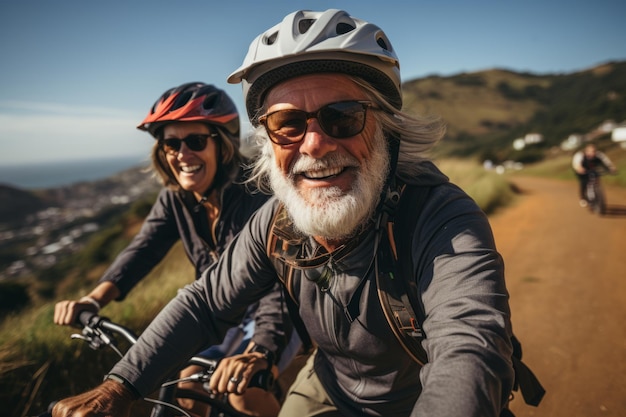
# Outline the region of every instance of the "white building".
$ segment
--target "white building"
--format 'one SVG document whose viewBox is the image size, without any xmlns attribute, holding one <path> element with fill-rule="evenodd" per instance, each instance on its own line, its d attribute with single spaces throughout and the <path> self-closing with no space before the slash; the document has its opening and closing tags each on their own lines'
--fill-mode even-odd
<svg viewBox="0 0 626 417">
<path fill-rule="evenodd" d="M 524 140 L 524 141 L 527 145 L 536 144 L 543 142 L 543 135 L 539 133 L 529 133 L 525 135 Z"/>
<path fill-rule="evenodd" d="M 622 123 L 614 128 L 612 131 L 611 136 L 612 141 L 625 143 L 626 141 L 626 123 Z"/>
</svg>

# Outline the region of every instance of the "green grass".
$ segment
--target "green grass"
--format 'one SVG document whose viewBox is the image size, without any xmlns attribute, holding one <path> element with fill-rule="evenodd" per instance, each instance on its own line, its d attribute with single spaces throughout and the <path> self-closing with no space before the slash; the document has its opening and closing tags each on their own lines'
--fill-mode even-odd
<svg viewBox="0 0 626 417">
<path fill-rule="evenodd" d="M 4 320 L 0 326 L 0 404 L 16 407 L 6 411 L 8 416 L 21 416 L 23 411 L 35 415 L 45 410 L 50 401 L 78 393 L 98 384 L 104 374 L 118 360 L 112 350 L 92 351 L 82 341 L 69 339 L 70 334 L 78 331 L 73 328 L 53 325 L 54 302 L 48 302 L 32 308 Z M 175 296 L 177 289 L 194 280 L 195 274 L 182 249 L 182 245 L 178 244 L 170 252 L 164 261 L 132 291 L 123 303 L 114 302 L 102 309 L 101 314 L 140 333 L 167 302 Z M 64 294 L 57 299 L 75 299 L 82 296 L 84 292 Z"/>
<path fill-rule="evenodd" d="M 454 183 L 464 190 L 469 196 L 473 198 L 485 213 L 490 214 L 501 208 L 505 207 L 512 202 L 515 197 L 515 192 L 504 176 L 496 174 L 494 171 L 487 171 L 477 162 L 469 160 L 451 159 L 446 159 L 438 162 L 437 165 L 450 179 L 450 181 Z"/>
</svg>

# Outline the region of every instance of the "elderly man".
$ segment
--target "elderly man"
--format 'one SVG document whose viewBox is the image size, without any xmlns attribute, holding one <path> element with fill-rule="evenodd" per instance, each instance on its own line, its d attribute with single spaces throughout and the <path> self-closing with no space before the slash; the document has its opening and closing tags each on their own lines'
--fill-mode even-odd
<svg viewBox="0 0 626 417">
<path fill-rule="evenodd" d="M 487 219 L 475 203 L 422 156 L 444 133 L 439 121 L 403 114 L 399 63 L 389 39 L 380 28 L 336 9 L 322 12 L 298 11 L 254 39 L 242 66 L 228 78 L 231 83 L 242 82 L 246 106 L 262 148 L 252 179 L 271 189 L 276 197 L 260 208 L 214 268 L 207 271 L 203 278 L 180 292 L 148 328 L 142 338 L 110 372 L 115 377 L 92 390 L 59 403 L 53 416 L 69 416 L 71 407 L 88 415 L 127 415 L 131 400 L 156 388 L 156 384 L 181 366 L 200 346 L 219 340 L 215 323 L 218 317 L 244 315 L 246 305 L 269 292 L 287 261 L 292 268 L 286 284 L 297 303 L 298 311 L 316 348 L 286 396 L 279 416 L 498 416 L 507 403 L 513 380 L 510 314 L 502 260 L 496 249 Z M 417 218 L 411 236 L 412 276 L 405 276 L 421 308 L 419 316 L 428 363 L 421 364 L 412 359 L 395 336 L 383 312 L 375 281 L 381 266 L 381 218 L 402 184 L 416 185 L 428 196 L 420 207 L 407 208 Z M 212 390 L 242 393 L 252 373 L 263 367 L 258 363 L 238 369 L 239 375 L 215 374 L 210 383 Z M 268 250 L 274 234 L 279 232 L 284 252 Z M 268 227 L 279 216 L 281 230 Z"/>
</svg>

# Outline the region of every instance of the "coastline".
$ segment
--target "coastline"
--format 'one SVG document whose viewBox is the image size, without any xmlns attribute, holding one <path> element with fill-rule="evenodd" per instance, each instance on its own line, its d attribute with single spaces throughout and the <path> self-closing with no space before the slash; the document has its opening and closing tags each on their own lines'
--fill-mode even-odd
<svg viewBox="0 0 626 417">
<path fill-rule="evenodd" d="M 131 168 L 150 165 L 148 159 L 144 156 L 129 156 L 123 157 L 96 158 L 92 159 L 18 164 L 9 166 L 0 164 L 0 184 L 22 189 L 31 190 L 62 187 L 80 182 L 97 180 L 106 178 Z"/>
</svg>

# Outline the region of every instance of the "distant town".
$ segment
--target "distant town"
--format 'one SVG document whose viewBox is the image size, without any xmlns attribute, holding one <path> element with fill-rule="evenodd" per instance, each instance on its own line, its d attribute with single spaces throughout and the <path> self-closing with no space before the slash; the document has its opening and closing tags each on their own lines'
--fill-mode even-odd
<svg viewBox="0 0 626 417">
<path fill-rule="evenodd" d="M 75 252 L 84 246 L 89 236 L 100 229 L 99 218 L 103 212 L 117 208 L 122 210 L 143 197 L 157 192 L 160 188 L 158 181 L 144 168 L 137 167 L 120 173 L 107 179 L 90 182 L 83 182 L 57 188 L 47 189 L 42 192 L 45 196 L 44 208 L 26 216 L 18 222 L 10 224 L 5 223 L 0 231 L 0 248 L 4 257 L 12 258 L 9 263 L 5 261 L 0 269 L 0 280 L 17 279 L 56 264 L 61 258 Z"/>
<path fill-rule="evenodd" d="M 595 140 L 605 135 L 610 134 L 613 142 L 619 143 L 622 148 L 626 150 L 626 121 L 618 123 L 612 120 L 606 120 L 594 129 L 584 134 L 578 133 L 572 133 L 566 139 L 561 142 L 559 147 L 561 151 L 571 152 L 580 147 L 584 144 Z M 532 132 L 534 133 L 528 133 L 523 137 L 514 139 L 511 146 L 518 151 L 540 144 L 544 143 L 544 136 L 540 133 Z M 490 160 L 484 160 L 483 167 L 488 170 L 493 170 L 499 174 L 503 174 L 507 171 L 523 169 L 523 164 L 519 162 L 510 160 L 497 164 Z"/>
</svg>

